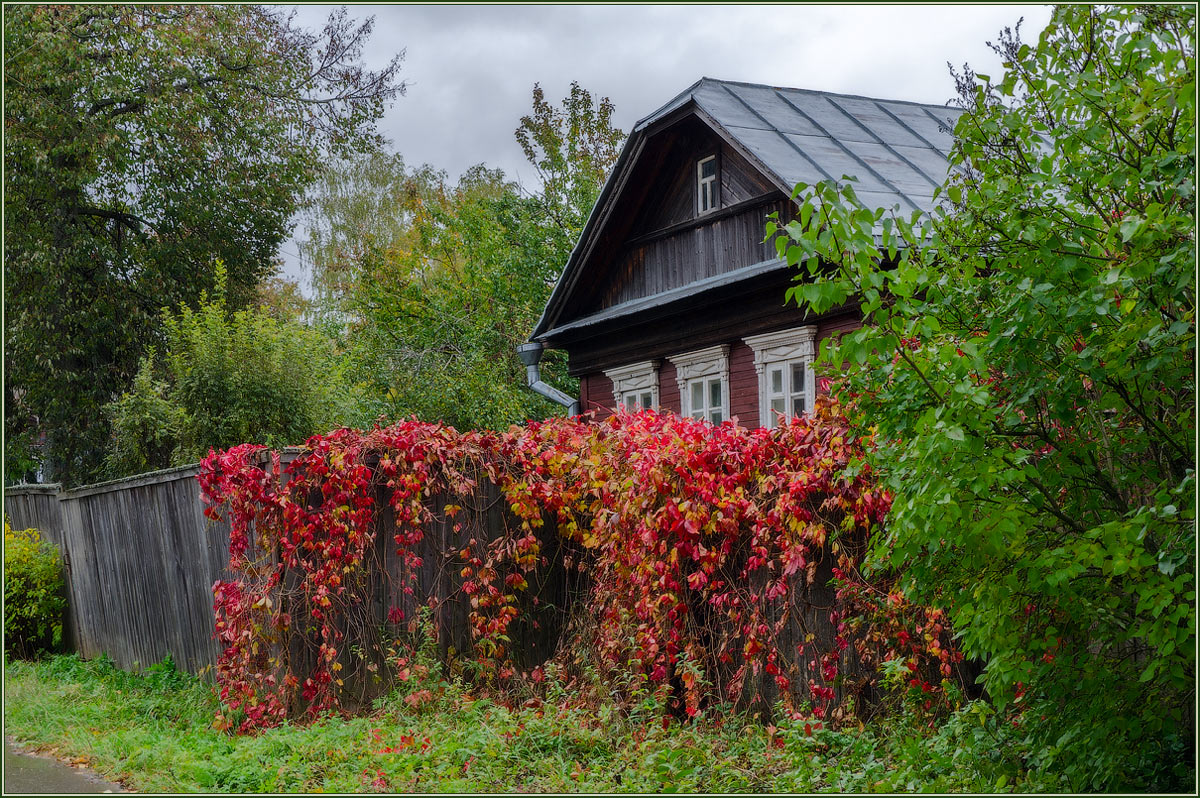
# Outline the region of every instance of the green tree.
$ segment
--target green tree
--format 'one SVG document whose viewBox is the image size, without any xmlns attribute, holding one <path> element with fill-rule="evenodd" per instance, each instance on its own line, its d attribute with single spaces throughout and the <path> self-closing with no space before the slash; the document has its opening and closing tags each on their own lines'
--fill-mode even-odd
<svg viewBox="0 0 1200 798">
<path fill-rule="evenodd" d="M 427 166 L 410 170 L 399 156 L 382 151 L 341 163 L 316 184 L 308 212 L 308 240 L 301 247 L 318 291 L 322 317 L 342 324 L 348 349 L 355 354 L 363 381 L 372 384 L 373 412 L 397 418 L 413 414 L 467 428 L 494 428 L 555 412 L 559 408 L 526 388 L 524 370 L 514 353 L 536 321 L 616 157 L 623 134 L 611 126 L 612 105 L 574 85 L 561 110 L 546 102 L 539 87 L 533 90 L 534 113 L 523 118 L 517 137 L 543 181 L 532 193 L 507 180 L 502 172 L 478 164 L 453 185 L 445 172 Z M 547 353 L 543 375 L 566 390 L 574 390 L 560 353 Z"/>
<path fill-rule="evenodd" d="M 413 414 L 467 428 L 501 428 L 530 417 L 545 417 L 558 408 L 525 388 L 524 370 L 514 351 L 536 319 L 547 294 L 545 256 L 530 239 L 536 239 L 536 210 L 499 171 L 480 166 L 468 171 L 456 186 L 447 185 L 445 174 L 426 167 L 411 174 L 405 188 L 410 216 L 404 235 L 387 249 L 371 251 L 366 261 L 371 273 L 354 294 L 353 306 L 359 321 L 352 338 L 368 374 L 376 376 L 380 412 L 395 418 Z"/>
<path fill-rule="evenodd" d="M 303 220 L 306 238 L 298 244 L 303 265 L 309 272 L 316 308 L 323 318 L 340 318 L 346 309 L 345 304 L 363 277 L 361 267 L 371 250 L 387 249 L 403 235 L 411 220 L 407 199 L 408 172 L 401 156 L 381 146 L 337 162 L 334 167 L 323 171 L 311 188 Z"/>
<path fill-rule="evenodd" d="M 104 408 L 111 425 L 111 431 L 104 476 L 110 478 L 118 478 L 165 468 L 176 463 L 175 453 L 179 446 L 179 439 L 185 420 L 185 414 L 179 406 L 167 398 L 168 384 L 157 376 L 156 356 L 153 350 L 142 361 L 129 390 Z"/>
<path fill-rule="evenodd" d="M 105 408 L 113 426 L 105 464 L 106 476 L 114 478 L 169 466 L 196 462 L 213 449 L 225 449 L 241 443 L 259 443 L 274 447 L 302 444 L 312 434 L 367 421 L 359 415 L 359 389 L 347 376 L 345 364 L 333 342 L 319 331 L 294 319 L 281 319 L 267 307 L 230 312 L 224 292 L 224 271 L 218 266 L 217 294 L 211 301 L 203 293 L 198 311 L 182 304 L 176 312 L 164 312 L 165 346 L 162 358 L 145 357 L 129 391 Z"/>
<path fill-rule="evenodd" d="M 561 101 L 561 111 L 547 101 L 539 84 L 535 84 L 532 94 L 532 113 L 522 117 L 515 136 L 527 159 L 536 169 L 541 183 L 540 190 L 533 195 L 540 212 L 543 227 L 553 225 L 567 240 L 569 247 L 574 245 L 609 173 L 618 156 L 625 137 L 621 130 L 612 126 L 613 103 L 606 97 L 597 100 L 577 82 L 572 82 L 568 96 Z"/>
<path fill-rule="evenodd" d="M 842 395 L 852 397 L 860 431 L 875 435 L 871 462 L 896 495 L 886 532 L 874 542 L 875 564 L 902 572 L 910 596 L 948 609 L 966 651 L 986 660 L 986 687 L 1024 732 L 1031 767 L 1061 771 L 1071 789 L 1189 789 L 1195 699 L 1195 10 L 1175 6 L 1121 7 L 1061 6 L 1034 47 L 1007 30 L 996 46 L 1007 69 L 999 81 L 967 71 L 956 76 L 967 112 L 957 125 L 952 177 L 942 190 L 948 206 L 931 217 L 904 218 L 859 206 L 850 185 L 799 186 L 799 219 L 767 228 L 802 278 L 789 295 L 818 313 L 858 296 L 867 326 L 821 352 L 831 365 L 852 364 Z"/>
<path fill-rule="evenodd" d="M 51 477 L 75 484 L 98 474 L 108 432 L 99 409 L 128 387 L 140 359 L 156 339 L 159 308 L 195 301 L 201 290 L 213 288 L 215 259 L 227 263 L 230 303 L 240 307 L 250 300 L 258 283 L 273 270 L 277 248 L 289 231 L 288 221 L 326 153 L 347 152 L 373 141 L 373 123 L 404 86 L 396 80 L 400 55 L 376 73 L 358 66 L 372 24 L 353 25 L 342 10 L 333 14 L 321 35 L 298 29 L 279 11 L 259 6 L 22 6 L 5 7 L 5 299 L 6 431 L 10 445 L 47 436 L 46 464 Z"/>
</svg>

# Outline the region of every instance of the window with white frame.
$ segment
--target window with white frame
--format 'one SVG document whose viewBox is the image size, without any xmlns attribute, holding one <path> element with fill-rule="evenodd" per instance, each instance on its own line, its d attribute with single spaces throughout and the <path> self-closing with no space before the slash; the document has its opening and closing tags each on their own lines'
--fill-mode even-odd
<svg viewBox="0 0 1200 798">
<path fill-rule="evenodd" d="M 697 163 L 697 211 L 698 215 L 706 214 L 716 209 L 718 200 L 717 193 L 717 160 L 715 155 L 701 159 Z"/>
<path fill-rule="evenodd" d="M 603 372 L 613 383 L 613 394 L 616 405 L 632 412 L 642 409 L 657 409 L 659 401 L 658 369 L 660 362 L 655 360 L 636 363 Z"/>
<path fill-rule="evenodd" d="M 723 345 L 671 356 L 667 359 L 676 367 L 681 403 L 681 415 L 707 420 L 714 424 L 720 424 L 729 417 L 729 345 Z"/>
<path fill-rule="evenodd" d="M 816 326 L 808 326 L 767 334 L 747 337 L 743 340 L 754 351 L 754 361 L 759 380 L 759 410 L 760 426 L 773 429 L 781 416 L 787 418 L 805 415 L 811 412 L 815 398 L 815 377 L 812 366 L 815 355 Z"/>
</svg>

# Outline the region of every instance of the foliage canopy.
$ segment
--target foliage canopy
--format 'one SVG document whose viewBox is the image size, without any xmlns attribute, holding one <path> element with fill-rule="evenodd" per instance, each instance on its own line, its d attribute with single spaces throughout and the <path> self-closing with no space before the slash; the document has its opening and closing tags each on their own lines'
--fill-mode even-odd
<svg viewBox="0 0 1200 798">
<path fill-rule="evenodd" d="M 343 327 L 364 382 L 371 386 L 371 414 L 401 418 L 412 414 L 464 428 L 504 428 L 509 424 L 552 414 L 558 407 L 529 390 L 513 348 L 526 340 L 616 158 L 623 134 L 611 125 L 612 103 L 597 99 L 576 83 L 559 108 L 547 102 L 539 86 L 533 89 L 533 111 L 522 119 L 516 137 L 542 180 L 533 193 L 509 181 L 502 172 L 477 164 L 453 184 L 446 173 L 429 166 L 407 168 L 400 156 L 382 150 L 339 163 L 316 184 L 308 216 L 308 239 L 301 247 L 318 293 L 318 315 Z M 543 364 L 543 377 L 569 390 L 562 353 L 549 353 Z"/>
<path fill-rule="evenodd" d="M 400 55 L 376 73 L 357 66 L 372 24 L 354 25 L 342 11 L 333 14 L 321 35 L 298 29 L 279 11 L 259 6 L 21 6 L 5 8 L 5 129 L 6 433 L 13 461 L 27 468 L 31 448 L 45 432 L 48 476 L 74 484 L 98 475 L 107 433 L 99 409 L 128 386 L 142 356 L 154 342 L 160 308 L 195 301 L 201 291 L 214 288 L 214 260 L 227 264 L 230 303 L 242 307 L 269 272 L 298 202 L 322 162 L 321 153 L 348 152 L 373 140 L 373 123 L 404 86 L 396 80 Z"/>
<path fill-rule="evenodd" d="M 858 297 L 867 324 L 821 352 L 834 366 L 851 363 L 843 394 L 854 398 L 858 426 L 875 430 L 879 446 L 866 457 L 896 495 L 885 536 L 876 541 L 874 561 L 903 572 L 910 597 L 948 609 L 966 652 L 987 660 L 986 685 L 995 700 L 1025 710 L 1019 720 L 1042 763 L 1065 772 L 1076 790 L 1180 784 L 1194 720 L 1195 649 L 1195 11 L 1167 5 L 1147 8 L 1059 7 L 1035 46 L 1006 30 L 996 46 L 1007 68 L 999 81 L 967 71 L 956 76 L 967 112 L 959 121 L 944 207 L 931 217 L 904 218 L 859 206 L 851 185 L 798 186 L 798 221 L 768 230 L 800 276 L 789 296 L 818 312 Z"/>
<path fill-rule="evenodd" d="M 230 312 L 224 290 L 224 271 L 218 263 L 217 295 L 211 300 L 202 292 L 198 311 L 184 305 L 161 316 L 166 339 L 161 359 L 153 351 L 142 362 L 131 389 L 105 408 L 113 426 L 105 463 L 106 477 L 116 478 L 170 466 L 197 462 L 213 449 L 222 449 L 248 441 L 279 447 L 302 444 L 310 435 L 349 423 L 362 424 L 366 419 L 357 417 L 359 390 L 350 380 L 333 342 L 320 331 L 293 320 L 279 319 L 260 309 Z"/>
</svg>

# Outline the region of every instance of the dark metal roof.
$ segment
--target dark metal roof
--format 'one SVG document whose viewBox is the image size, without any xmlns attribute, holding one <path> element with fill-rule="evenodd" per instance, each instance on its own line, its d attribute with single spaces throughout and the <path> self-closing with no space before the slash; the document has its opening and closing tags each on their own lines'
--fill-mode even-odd
<svg viewBox="0 0 1200 798">
<path fill-rule="evenodd" d="M 930 212 L 934 206 L 933 191 L 947 179 L 953 127 L 963 111 L 951 107 L 703 78 L 635 125 L 530 339 L 545 338 L 553 325 L 556 333 L 571 325 L 558 326 L 558 317 L 567 295 L 573 288 L 594 234 L 606 222 L 650 131 L 677 112 L 688 108 L 727 138 L 781 190 L 789 194 L 796 184 L 856 177 L 855 192 L 866 207 L 898 207 L 905 217 L 915 209 Z"/>
<path fill-rule="evenodd" d="M 634 133 L 644 130 L 691 101 L 738 142 L 779 182 L 790 189 L 798 182 L 811 183 L 850 176 L 857 179 L 855 191 L 867 207 L 891 207 L 897 203 L 905 216 L 915 209 L 930 211 L 934 207 L 933 190 L 946 180 L 954 124 L 963 111 L 950 107 L 704 78 L 636 125 Z"/>
</svg>

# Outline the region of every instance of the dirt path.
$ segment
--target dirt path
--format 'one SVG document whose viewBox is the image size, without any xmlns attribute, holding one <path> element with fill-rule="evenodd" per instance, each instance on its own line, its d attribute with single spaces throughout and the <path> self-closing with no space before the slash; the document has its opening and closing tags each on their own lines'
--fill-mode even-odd
<svg viewBox="0 0 1200 798">
<path fill-rule="evenodd" d="M 3 794 L 73 794 L 126 792 L 120 785 L 107 782 L 89 769 L 68 765 L 52 757 L 30 753 L 6 738 L 3 755 Z"/>
</svg>

